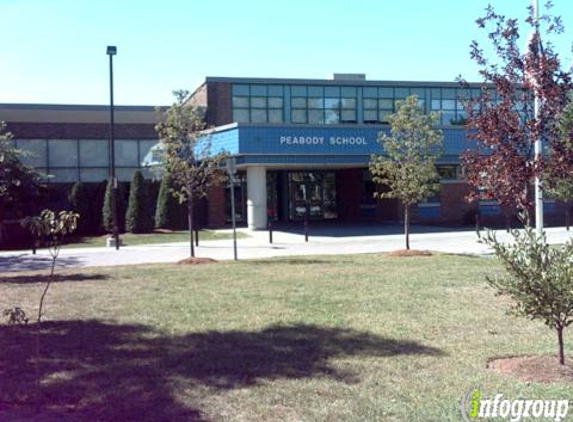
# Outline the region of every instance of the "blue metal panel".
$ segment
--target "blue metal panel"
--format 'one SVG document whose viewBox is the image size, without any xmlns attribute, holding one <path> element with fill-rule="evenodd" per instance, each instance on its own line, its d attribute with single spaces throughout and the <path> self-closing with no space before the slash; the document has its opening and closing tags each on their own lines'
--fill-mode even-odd
<svg viewBox="0 0 573 422">
<path fill-rule="evenodd" d="M 246 164 L 317 164 L 321 165 L 348 164 L 367 165 L 371 154 L 384 152 L 377 140 L 381 132 L 389 133 L 389 128 L 361 126 L 352 127 L 304 126 L 296 126 L 292 125 L 278 126 L 239 125 L 231 128 L 224 128 L 211 135 L 212 152 L 224 150 L 232 154 L 245 156 L 242 161 Z M 459 161 L 459 155 L 471 146 L 463 129 L 443 129 L 445 152 L 440 161 L 450 163 Z"/>
<path fill-rule="evenodd" d="M 479 207 L 479 211 L 481 215 L 487 216 L 491 216 L 498 215 L 501 213 L 501 209 L 499 205 L 493 204 L 480 204 Z"/>
<path fill-rule="evenodd" d="M 430 206 L 428 207 L 418 207 L 418 216 L 421 218 L 435 218 L 440 216 L 440 206 Z"/>
<path fill-rule="evenodd" d="M 217 153 L 221 151 L 225 151 L 231 154 L 239 154 L 239 131 L 237 127 L 215 132 L 210 136 L 211 148 L 211 153 Z"/>
</svg>

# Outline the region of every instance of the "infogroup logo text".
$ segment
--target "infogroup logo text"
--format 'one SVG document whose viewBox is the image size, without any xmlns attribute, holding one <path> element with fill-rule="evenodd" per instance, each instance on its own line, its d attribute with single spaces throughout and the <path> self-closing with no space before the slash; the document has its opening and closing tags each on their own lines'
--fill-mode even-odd
<svg viewBox="0 0 573 422">
<path fill-rule="evenodd" d="M 492 397 L 486 397 L 479 388 L 470 391 L 462 397 L 461 404 L 461 410 L 464 421 L 469 422 L 476 419 L 499 418 L 504 418 L 512 422 L 517 422 L 534 418 L 536 421 L 544 419 L 557 422 L 563 421 L 567 416 L 569 405 L 569 400 L 545 400 L 515 399 L 516 400 L 505 399 L 503 394 L 499 393 Z"/>
</svg>

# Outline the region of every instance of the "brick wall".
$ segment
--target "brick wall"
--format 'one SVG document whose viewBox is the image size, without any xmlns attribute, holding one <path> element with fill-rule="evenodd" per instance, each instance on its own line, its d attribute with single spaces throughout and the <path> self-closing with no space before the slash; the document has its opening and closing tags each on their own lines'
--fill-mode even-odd
<svg viewBox="0 0 573 422">
<path fill-rule="evenodd" d="M 207 107 L 206 120 L 208 126 L 218 126 L 228 124 L 233 122 L 231 103 L 231 83 L 214 82 L 207 84 Z"/>
<path fill-rule="evenodd" d="M 226 225 L 225 206 L 225 187 L 222 185 L 210 187 L 208 195 L 207 208 L 207 227 L 221 227 Z"/>
</svg>

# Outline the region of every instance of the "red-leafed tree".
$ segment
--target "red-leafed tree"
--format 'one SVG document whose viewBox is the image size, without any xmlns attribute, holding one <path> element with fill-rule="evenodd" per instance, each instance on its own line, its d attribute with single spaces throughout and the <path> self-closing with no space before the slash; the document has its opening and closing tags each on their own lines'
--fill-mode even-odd
<svg viewBox="0 0 573 422">
<path fill-rule="evenodd" d="M 474 189 L 469 199 L 496 199 L 502 206 L 514 207 L 524 211 L 531 209 L 533 184 L 535 177 L 549 174 L 553 177 L 562 177 L 573 169 L 573 161 L 568 145 L 560 141 L 558 120 L 567 102 L 567 93 L 572 87 L 570 73 L 561 69 L 560 60 L 551 43 L 543 40 L 541 35 L 548 36 L 561 33 L 563 29 L 560 18 L 544 14 L 536 19 L 533 8 L 529 7 L 529 15 L 526 22 L 531 31 L 524 35 L 529 38 L 525 43 L 517 19 L 510 19 L 498 14 L 489 6 L 484 17 L 477 20 L 478 27 L 486 32 L 491 43 L 491 50 L 484 50 L 476 40 L 471 43 L 471 57 L 479 67 L 483 82 L 479 94 L 470 96 L 465 105 L 468 116 L 468 137 L 475 142 L 475 147 L 462 155 L 462 163 L 466 169 L 467 181 Z M 552 151 L 539 159 L 535 158 L 534 143 L 540 136 L 546 149 Z M 534 99 L 537 94 L 539 101 L 539 110 L 537 119 L 534 110 Z"/>
</svg>

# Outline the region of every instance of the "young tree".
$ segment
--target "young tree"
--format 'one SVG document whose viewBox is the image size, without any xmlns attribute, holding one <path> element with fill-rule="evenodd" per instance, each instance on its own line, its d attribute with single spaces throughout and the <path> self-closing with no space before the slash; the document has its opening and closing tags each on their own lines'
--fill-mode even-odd
<svg viewBox="0 0 573 422">
<path fill-rule="evenodd" d="M 41 323 L 43 312 L 43 305 L 45 297 L 54 278 L 55 267 L 61 248 L 66 236 L 75 231 L 79 217 L 78 213 L 62 211 L 57 214 L 52 210 L 46 209 L 41 212 L 40 216 L 28 217 L 22 221 L 22 225 L 29 228 L 31 232 L 37 239 L 40 245 L 48 248 L 52 260 L 48 282 L 41 297 L 38 313 L 38 323 Z"/>
<path fill-rule="evenodd" d="M 398 109 L 396 113 L 387 117 L 391 127 L 390 136 L 381 131 L 378 141 L 383 146 L 385 154 L 376 154 L 371 157 L 370 170 L 374 182 L 380 185 L 380 190 L 374 195 L 380 198 L 397 198 L 402 202 L 404 209 L 404 224 L 406 249 L 410 248 L 409 241 L 410 207 L 414 204 L 426 199 L 439 191 L 439 177 L 436 167 L 436 163 L 443 150 L 443 133 L 433 127 L 439 122 L 439 115 L 433 111 L 427 116 L 419 103 L 417 96 L 413 95 L 398 103 Z"/>
<path fill-rule="evenodd" d="M 23 164 L 21 160 L 25 155 L 24 152 L 14 147 L 12 143 L 12 134 L 7 131 L 4 123 L 0 121 L 0 245 L 4 244 L 4 223 L 6 210 L 9 208 L 18 210 L 27 201 L 38 195 L 41 184 L 40 175 L 29 166 Z"/>
<path fill-rule="evenodd" d="M 526 22 L 531 28 L 533 33 L 524 52 L 520 47 L 521 42 L 518 21 L 498 14 L 489 6 L 484 17 L 477 20 L 478 27 L 486 30 L 493 47 L 493 58 L 489 59 L 485 50 L 475 40 L 471 46 L 471 56 L 478 65 L 484 82 L 479 94 L 475 93 L 465 104 L 468 115 L 468 137 L 475 141 L 475 149 L 462 154 L 462 162 L 466 170 L 468 182 L 474 189 L 469 199 L 496 199 L 502 206 L 528 210 L 532 205 L 531 191 L 535 178 L 542 175 L 546 166 L 552 162 L 562 162 L 559 168 L 564 172 L 571 172 L 573 163 L 562 160 L 572 152 L 556 144 L 559 138 L 556 120 L 566 104 L 567 92 L 572 88 L 570 74 L 561 70 L 560 59 L 550 43 L 542 42 L 540 34 L 544 28 L 548 34 L 560 33 L 562 29 L 561 20 L 544 14 L 537 21 L 532 8 Z M 553 154 L 536 159 L 534 148 L 535 141 L 540 138 L 553 150 Z M 534 99 L 536 95 L 539 100 L 539 109 L 537 118 L 534 111 Z"/>
<path fill-rule="evenodd" d="M 179 90 L 173 92 L 176 101 L 162 116 L 162 121 L 155 126 L 163 148 L 166 171 L 172 176 L 174 195 L 178 198 L 180 203 L 186 203 L 188 211 L 188 226 L 190 233 L 190 251 L 191 257 L 195 257 L 193 237 L 193 215 L 194 203 L 198 199 L 206 196 L 208 188 L 212 185 L 220 183 L 225 179 L 225 174 L 222 168 L 226 156 L 225 152 L 212 153 L 209 138 L 202 132 L 205 128 L 202 111 L 198 108 L 187 104 L 190 95 L 188 91 Z"/>
<path fill-rule="evenodd" d="M 129 202 L 126 214 L 126 230 L 132 233 L 145 233 L 151 231 L 152 227 L 151 217 L 148 211 L 148 196 L 146 190 L 145 181 L 141 172 L 138 169 L 134 174 L 130 188 Z"/>
<path fill-rule="evenodd" d="M 498 290 L 498 294 L 509 296 L 513 301 L 512 311 L 516 315 L 543 321 L 546 325 L 557 331 L 559 350 L 559 364 L 565 364 L 563 334 L 564 329 L 573 322 L 573 240 L 569 240 L 566 244 L 558 247 L 548 245 L 545 233 L 539 235 L 530 227 L 526 226 L 523 231 L 511 230 L 514 240 L 513 244 L 503 244 L 497 240 L 494 232 L 489 229 L 481 241 L 492 248 L 505 267 L 506 273 L 500 276 L 487 278 L 489 284 Z"/>
</svg>

